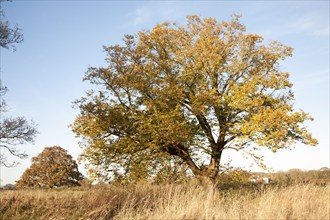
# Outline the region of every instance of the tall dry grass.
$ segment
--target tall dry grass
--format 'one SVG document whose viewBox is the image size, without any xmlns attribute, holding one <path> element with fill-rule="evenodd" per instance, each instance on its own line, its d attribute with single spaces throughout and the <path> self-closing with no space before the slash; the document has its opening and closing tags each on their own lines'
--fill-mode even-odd
<svg viewBox="0 0 330 220">
<path fill-rule="evenodd" d="M 228 191 L 224 192 L 212 191 L 207 191 L 203 188 L 197 187 L 190 188 L 174 187 L 169 187 L 161 197 L 156 197 L 151 205 L 147 203 L 136 207 L 136 202 L 133 200 L 129 203 L 116 215 L 117 219 L 329 219 L 330 191 L 330 187 L 320 187 L 313 185 L 296 185 L 285 188 L 264 189 L 260 191 Z"/>
<path fill-rule="evenodd" d="M 184 185 L 162 185 L 138 184 L 120 187 L 111 185 L 88 189 L 38 190 L 28 190 L 4 191 L 0 192 L 0 219 L 330 219 L 330 186 L 321 186 L 312 184 L 267 188 L 256 190 L 240 188 L 242 189 L 219 191 L 206 189 L 194 184 Z"/>
</svg>

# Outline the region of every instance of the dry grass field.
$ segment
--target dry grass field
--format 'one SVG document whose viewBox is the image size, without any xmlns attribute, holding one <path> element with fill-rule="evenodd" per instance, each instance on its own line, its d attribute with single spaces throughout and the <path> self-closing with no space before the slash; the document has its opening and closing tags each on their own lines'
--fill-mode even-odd
<svg viewBox="0 0 330 220">
<path fill-rule="evenodd" d="M 176 185 L 172 184 L 154 185 L 143 183 L 125 186 L 106 185 L 83 188 L 48 190 L 6 190 L 0 191 L 0 219 L 80 219 L 198 219 L 330 219 L 330 185 L 324 186 L 312 183 L 298 184 L 282 187 L 275 185 L 262 188 L 258 190 L 244 187 L 224 190 L 209 190 L 194 184 Z"/>
</svg>

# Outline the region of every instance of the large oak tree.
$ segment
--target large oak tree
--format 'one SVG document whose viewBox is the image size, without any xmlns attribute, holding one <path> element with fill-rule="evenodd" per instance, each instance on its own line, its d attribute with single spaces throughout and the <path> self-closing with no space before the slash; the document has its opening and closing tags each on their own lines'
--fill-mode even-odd
<svg viewBox="0 0 330 220">
<path fill-rule="evenodd" d="M 239 22 L 239 16 L 233 16 L 232 21 L 219 23 L 213 18 L 202 19 L 198 16 L 188 16 L 186 27 L 166 22 L 155 26 L 152 30 L 141 31 L 134 35 L 124 35 L 124 44 L 105 47 L 107 55 L 106 66 L 98 68 L 90 67 L 84 78 L 94 84 L 98 91 L 89 91 L 86 96 L 75 103 L 81 112 L 72 125 L 73 131 L 79 136 L 83 138 L 81 143 L 84 148 L 82 156 L 90 167 L 92 172 L 105 175 L 111 175 L 111 171 L 129 173 L 137 167 L 151 170 L 165 159 L 178 158 L 186 164 L 197 178 L 203 183 L 213 183 L 219 172 L 221 156 L 225 149 L 234 149 L 249 152 L 254 156 L 252 149 L 260 147 L 268 148 L 275 152 L 280 149 L 289 148 L 298 142 L 314 146 L 317 142 L 303 126 L 304 121 L 313 119 L 303 111 L 295 111 L 293 107 L 294 96 L 291 90 L 292 84 L 289 79 L 289 73 L 281 70 L 280 63 L 287 57 L 291 56 L 293 49 L 276 41 L 264 44 L 261 35 L 245 33 L 245 26 Z"/>
</svg>

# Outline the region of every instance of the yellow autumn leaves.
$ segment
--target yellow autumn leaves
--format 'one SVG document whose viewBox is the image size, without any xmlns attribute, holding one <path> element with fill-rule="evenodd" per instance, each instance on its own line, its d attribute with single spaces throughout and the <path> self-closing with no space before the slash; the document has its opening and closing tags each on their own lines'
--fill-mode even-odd
<svg viewBox="0 0 330 220">
<path fill-rule="evenodd" d="M 183 26 L 166 22 L 155 26 L 152 30 L 139 32 L 135 35 L 124 35 L 124 45 L 105 46 L 107 66 L 100 68 L 89 68 L 84 79 L 99 87 L 99 93 L 90 93 L 76 103 L 81 111 L 72 126 L 74 132 L 84 138 L 84 155 L 91 166 L 116 167 L 121 167 L 128 174 L 133 168 L 130 161 L 151 161 L 142 165 L 147 167 L 157 161 L 162 164 L 158 156 L 165 155 L 178 158 L 187 163 L 196 176 L 205 176 L 212 179 L 209 173 L 203 171 L 202 166 L 210 166 L 206 169 L 212 170 L 212 175 L 216 175 L 222 151 L 233 142 L 241 150 L 247 141 L 275 150 L 288 147 L 297 141 L 313 145 L 317 143 L 303 126 L 304 121 L 312 119 L 305 113 L 293 111 L 293 94 L 290 89 L 292 85 L 289 79 L 289 73 L 281 71 L 280 64 L 287 57 L 292 55 L 292 48 L 275 41 L 264 46 L 262 37 L 256 34 L 246 34 L 244 25 L 240 23 L 239 16 L 233 16 L 232 21 L 219 23 L 213 18 L 201 18 L 195 15 L 187 17 L 187 25 Z M 211 158 L 210 164 L 199 164 L 197 156 Z"/>
</svg>

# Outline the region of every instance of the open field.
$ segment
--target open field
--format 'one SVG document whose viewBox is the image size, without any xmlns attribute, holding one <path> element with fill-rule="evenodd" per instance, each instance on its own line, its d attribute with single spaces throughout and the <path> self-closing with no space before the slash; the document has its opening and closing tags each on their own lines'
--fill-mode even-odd
<svg viewBox="0 0 330 220">
<path fill-rule="evenodd" d="M 146 184 L 139 184 L 124 186 L 105 185 L 89 188 L 83 188 L 48 190 L 7 190 L 1 191 L 0 219 L 330 219 L 330 185 L 322 186 L 315 184 L 309 183 L 307 184 L 296 184 L 284 187 L 270 186 L 257 190 L 243 187 L 239 188 L 219 191 L 206 189 L 194 184 L 177 185 L 171 184 L 156 185 Z"/>
</svg>

